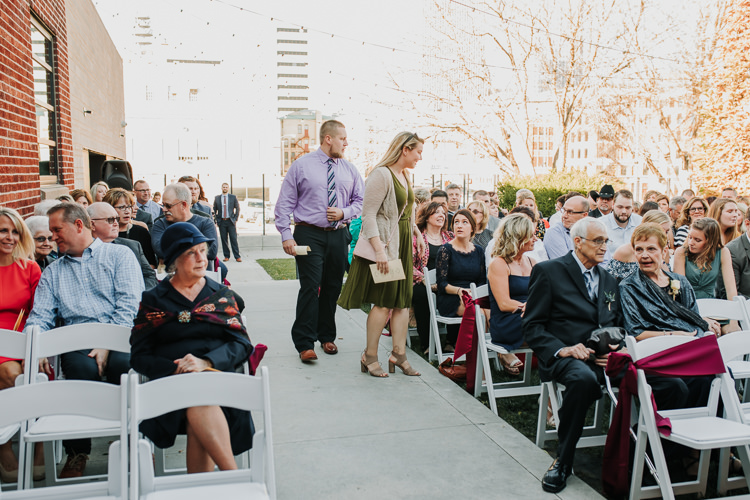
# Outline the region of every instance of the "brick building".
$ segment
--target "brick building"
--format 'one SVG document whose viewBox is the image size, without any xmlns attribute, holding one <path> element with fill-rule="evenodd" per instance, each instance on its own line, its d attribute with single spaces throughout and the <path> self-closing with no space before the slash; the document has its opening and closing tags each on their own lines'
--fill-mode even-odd
<svg viewBox="0 0 750 500">
<path fill-rule="evenodd" d="M 0 18 L 0 76 L 0 205 L 14 208 L 25 214 L 30 213 L 33 205 L 43 199 L 56 197 L 74 188 L 88 187 L 88 155 L 81 154 L 92 141 L 104 158 L 121 158 L 125 156 L 124 111 L 122 84 L 122 63 L 90 0 L 3 0 L 3 14 Z M 121 68 L 113 75 L 92 73 L 92 66 L 77 66 L 70 72 L 71 62 L 90 60 L 92 55 L 99 66 Z M 81 83 L 98 78 L 100 85 L 95 100 L 106 103 L 107 110 L 88 107 L 90 89 Z M 96 139 L 109 129 L 116 130 L 116 140 L 103 141 Z M 95 122 L 93 127 L 81 127 L 80 122 L 84 119 Z M 72 116 L 72 102 L 78 105 L 74 112 L 81 114 Z M 76 42 L 71 44 L 71 32 Z M 78 33 L 88 33 L 84 38 Z"/>
</svg>

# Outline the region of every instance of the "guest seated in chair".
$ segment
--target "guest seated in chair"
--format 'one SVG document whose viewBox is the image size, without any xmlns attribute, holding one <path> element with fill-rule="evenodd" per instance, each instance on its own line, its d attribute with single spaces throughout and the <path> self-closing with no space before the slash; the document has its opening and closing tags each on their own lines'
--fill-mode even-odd
<svg viewBox="0 0 750 500">
<path fill-rule="evenodd" d="M 441 316 L 452 317 L 462 317 L 464 312 L 464 306 L 461 296 L 464 291 L 468 293 L 470 284 L 474 283 L 478 286 L 486 284 L 486 268 L 483 248 L 471 242 L 475 235 L 477 227 L 473 214 L 467 209 L 461 209 L 454 214 L 453 221 L 453 230 L 455 237 L 438 250 L 436 266 L 437 298 L 437 308 Z M 453 350 L 458 334 L 458 328 L 449 328 L 447 342 L 445 350 L 449 352 Z"/>
<path fill-rule="evenodd" d="M 524 343 L 521 325 L 521 317 L 526 307 L 530 274 L 536 261 L 528 256 L 528 252 L 533 250 L 536 239 L 534 223 L 525 215 L 518 213 L 509 215 L 501 221 L 496 233 L 497 237 L 492 253 L 493 259 L 489 266 L 488 272 L 490 311 L 491 311 L 489 329 L 493 343 L 501 346 L 510 351 L 517 349 Z M 512 375 L 518 375 L 523 364 L 513 353 L 499 355 L 505 371 Z"/>
<path fill-rule="evenodd" d="M 49 218 L 45 215 L 43 216 L 32 216 L 26 219 L 25 221 L 32 235 L 35 246 L 34 251 L 34 259 L 37 263 L 42 271 L 50 264 L 56 260 L 57 256 L 55 249 L 55 245 L 53 241 L 53 236 L 49 228 Z"/>
<path fill-rule="evenodd" d="M 189 223 L 178 222 L 169 226 L 162 235 L 161 247 L 170 277 L 164 280 L 155 288 L 144 293 L 131 335 L 131 365 L 138 372 L 152 379 L 185 373 L 200 372 L 205 370 L 235 372 L 246 362 L 253 349 L 240 315 L 245 303 L 239 296 L 228 288 L 205 277 L 208 247 L 213 241 L 203 236 L 195 226 Z M 173 446 L 177 434 L 187 434 L 186 458 L 188 473 L 213 471 L 216 464 L 220 470 L 232 470 L 237 468 L 234 457 L 252 447 L 253 425 L 249 412 L 215 406 L 203 406 L 169 413 L 141 423 L 140 430 L 160 448 Z"/>
<path fill-rule="evenodd" d="M 629 241 L 619 247 L 612 256 L 607 266 L 607 271 L 619 280 L 625 279 L 638 270 L 638 265 L 634 250 Z M 667 236 L 668 240 L 672 245 L 669 245 L 665 251 L 663 269 L 669 270 L 670 251 L 674 243 L 671 230 L 671 220 L 667 214 L 659 210 L 651 210 L 644 215 L 641 223 L 655 223 L 661 226 Z"/>
<path fill-rule="evenodd" d="M 571 226 L 570 235 L 575 248 L 562 257 L 539 263 L 532 268 L 529 283 L 528 298 L 522 324 L 524 338 L 538 357 L 540 378 L 544 381 L 555 381 L 565 386 L 557 427 L 559 440 L 557 457 L 542 479 L 542 489 L 555 493 L 564 489 L 572 470 L 576 446 L 582 432 L 588 408 L 602 396 L 603 371 L 609 355 L 592 358 L 593 350 L 586 347 L 585 343 L 593 331 L 601 327 L 621 326 L 621 314 L 618 301 L 616 280 L 597 264 L 603 262 L 607 249 L 608 236 L 606 228 L 600 219 L 585 217 Z"/>
</svg>

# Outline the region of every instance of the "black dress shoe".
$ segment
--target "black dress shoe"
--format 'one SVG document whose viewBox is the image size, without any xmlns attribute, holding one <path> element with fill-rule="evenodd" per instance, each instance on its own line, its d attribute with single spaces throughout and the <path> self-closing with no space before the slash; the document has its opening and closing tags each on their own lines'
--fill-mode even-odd
<svg viewBox="0 0 750 500">
<path fill-rule="evenodd" d="M 572 467 L 569 465 L 561 463 L 556 459 L 542 478 L 542 487 L 544 491 L 555 493 L 562 491 L 566 486 L 566 482 L 572 471 Z"/>
</svg>

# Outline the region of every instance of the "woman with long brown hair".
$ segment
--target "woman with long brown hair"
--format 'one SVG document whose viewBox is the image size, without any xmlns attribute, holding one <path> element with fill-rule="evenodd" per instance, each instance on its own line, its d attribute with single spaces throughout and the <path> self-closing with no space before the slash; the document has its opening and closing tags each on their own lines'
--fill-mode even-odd
<svg viewBox="0 0 750 500">
<path fill-rule="evenodd" d="M 705 199 L 694 196 L 683 205 L 682 211 L 677 220 L 676 227 L 678 228 L 675 234 L 674 241 L 675 247 L 679 247 L 683 245 L 687 238 L 690 226 L 694 222 L 706 216 L 709 210 L 709 205 Z"/>
<path fill-rule="evenodd" d="M 719 223 L 722 244 L 726 245 L 740 235 L 737 225 L 737 220 L 743 218 L 739 210 L 735 201 L 727 198 L 722 198 L 714 201 L 709 210 L 707 216 L 715 220 Z"/>
</svg>

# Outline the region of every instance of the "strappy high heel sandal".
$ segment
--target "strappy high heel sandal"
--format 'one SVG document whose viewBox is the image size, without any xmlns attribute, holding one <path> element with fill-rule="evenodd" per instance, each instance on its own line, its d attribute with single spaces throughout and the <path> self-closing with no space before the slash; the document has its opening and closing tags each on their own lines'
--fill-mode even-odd
<svg viewBox="0 0 750 500">
<path fill-rule="evenodd" d="M 361 373 L 368 373 L 372 376 L 381 378 L 388 377 L 388 376 L 382 368 L 378 360 L 377 356 L 370 357 L 363 353 L 361 360 Z"/>
<path fill-rule="evenodd" d="M 406 358 L 406 354 L 396 354 L 395 352 L 391 352 L 391 356 L 389 358 L 389 373 L 395 373 L 395 367 L 398 366 L 402 371 L 405 375 L 412 376 L 421 376 L 421 374 L 412 368 Z"/>
</svg>

